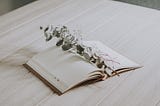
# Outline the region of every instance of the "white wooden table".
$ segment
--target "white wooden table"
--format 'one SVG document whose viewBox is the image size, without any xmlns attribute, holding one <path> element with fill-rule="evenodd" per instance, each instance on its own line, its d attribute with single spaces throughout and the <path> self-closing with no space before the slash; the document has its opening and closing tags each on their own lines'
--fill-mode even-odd
<svg viewBox="0 0 160 106">
<path fill-rule="evenodd" d="M 103 0 L 40 0 L 0 17 L 0 106 L 30 106 L 34 105 L 47 106 L 124 106 L 160 106 L 160 29 L 160 11 L 113 1 Z M 77 88 L 70 91 L 61 96 L 59 96 L 50 90 L 50 89 L 31 73 L 21 65 L 35 54 L 48 48 L 53 45 L 53 42 L 47 43 L 44 41 L 43 32 L 39 30 L 39 27 L 49 25 L 47 24 L 60 25 L 67 25 L 72 28 L 81 30 L 86 39 L 97 40 L 101 41 L 118 52 L 143 65 L 144 67 L 138 70 L 124 74 L 119 77 L 110 78 L 105 81 L 90 85 Z"/>
</svg>

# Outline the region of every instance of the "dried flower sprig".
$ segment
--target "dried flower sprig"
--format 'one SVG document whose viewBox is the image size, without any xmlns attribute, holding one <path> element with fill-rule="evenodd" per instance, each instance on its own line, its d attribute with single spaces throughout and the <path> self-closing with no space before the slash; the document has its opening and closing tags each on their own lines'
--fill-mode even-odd
<svg viewBox="0 0 160 106">
<path fill-rule="evenodd" d="M 116 71 L 112 68 L 106 65 L 108 64 L 104 63 L 106 62 L 106 59 L 102 58 L 102 57 L 99 52 L 94 51 L 92 47 L 89 47 L 83 44 L 82 41 L 82 36 L 80 35 L 75 35 L 69 31 L 69 29 L 65 26 L 59 27 L 55 27 L 55 28 L 51 25 L 44 29 L 44 34 L 46 38 L 46 41 L 50 41 L 54 37 L 58 39 L 56 46 L 61 46 L 62 50 L 66 51 L 68 50 L 72 52 L 77 54 L 82 57 L 87 61 L 93 64 L 102 70 L 98 70 L 93 72 L 94 73 L 99 73 L 103 74 L 103 78 L 100 80 L 103 80 L 109 77 L 111 77 L 116 75 L 120 76 L 118 75 L 124 71 L 117 70 L 119 71 Z M 108 74 L 107 70 L 111 70 L 110 74 L 109 72 Z M 40 29 L 43 29 L 43 27 L 40 27 Z M 126 69 L 124 72 L 125 72 L 128 70 Z"/>
</svg>

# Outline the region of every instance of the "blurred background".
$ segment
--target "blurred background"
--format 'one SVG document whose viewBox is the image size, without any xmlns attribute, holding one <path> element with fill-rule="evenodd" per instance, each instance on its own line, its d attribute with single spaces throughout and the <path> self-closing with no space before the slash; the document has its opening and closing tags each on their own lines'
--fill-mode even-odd
<svg viewBox="0 0 160 106">
<path fill-rule="evenodd" d="M 11 11 L 25 5 L 34 1 L 37 1 L 35 0 L 0 0 L 0 15 L 2 15 Z"/>
<path fill-rule="evenodd" d="M 160 10 L 160 0 L 116 0 L 114 1 L 119 1 L 128 3 L 136 5 L 138 5 L 146 7 L 155 9 Z"/>
<path fill-rule="evenodd" d="M 0 15 L 2 15 L 11 11 L 25 5 L 34 1 L 37 1 L 35 0 L 0 0 Z M 151 8 L 160 10 L 160 0 L 114 0 L 117 1 L 124 2 L 136 5 L 138 5 Z"/>
</svg>

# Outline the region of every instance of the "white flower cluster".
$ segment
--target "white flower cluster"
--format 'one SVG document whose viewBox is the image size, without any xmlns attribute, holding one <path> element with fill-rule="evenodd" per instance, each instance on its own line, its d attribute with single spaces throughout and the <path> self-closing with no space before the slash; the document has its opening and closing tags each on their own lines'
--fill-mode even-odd
<svg viewBox="0 0 160 106">
<path fill-rule="evenodd" d="M 69 50 L 79 55 L 85 59 L 87 61 L 93 64 L 103 71 L 107 76 L 107 77 L 111 77 L 109 76 L 114 73 L 115 75 L 115 71 L 113 69 L 106 65 L 106 64 L 103 58 L 94 51 L 93 52 L 93 48 L 85 46 L 82 42 L 82 38 L 81 35 L 77 35 L 70 32 L 66 26 L 58 27 L 54 27 L 51 25 L 47 27 L 44 30 L 44 34 L 46 38 L 46 41 L 50 41 L 52 38 L 56 37 L 58 40 L 56 44 L 56 46 L 60 46 L 63 48 L 61 49 L 65 51 Z M 106 71 L 106 69 L 108 69 L 112 71 L 112 73 L 108 74 Z M 42 27 L 39 28 L 42 29 Z"/>
</svg>

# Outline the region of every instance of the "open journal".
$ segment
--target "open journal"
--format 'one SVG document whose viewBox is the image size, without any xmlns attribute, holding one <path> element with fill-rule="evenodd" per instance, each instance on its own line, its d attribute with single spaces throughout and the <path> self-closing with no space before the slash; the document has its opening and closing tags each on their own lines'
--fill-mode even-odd
<svg viewBox="0 0 160 106">
<path fill-rule="evenodd" d="M 110 77 L 121 74 L 122 73 L 140 68 L 140 65 L 119 54 L 98 41 L 83 41 L 83 46 L 90 50 L 91 48 L 94 52 L 90 57 L 89 54 L 90 53 L 86 54 L 84 53 L 88 53 L 83 49 L 79 47 L 81 46 L 76 44 L 76 46 L 79 51 L 74 52 L 74 50 L 67 50 L 65 49 L 69 46 L 66 46 L 62 51 L 63 45 L 62 48 L 56 47 L 60 45 L 54 46 L 52 47 L 47 50 L 32 57 L 24 66 L 32 72 L 46 84 L 52 89 L 60 95 L 73 88 L 77 86 L 89 83 L 91 83 L 104 80 Z"/>
</svg>

